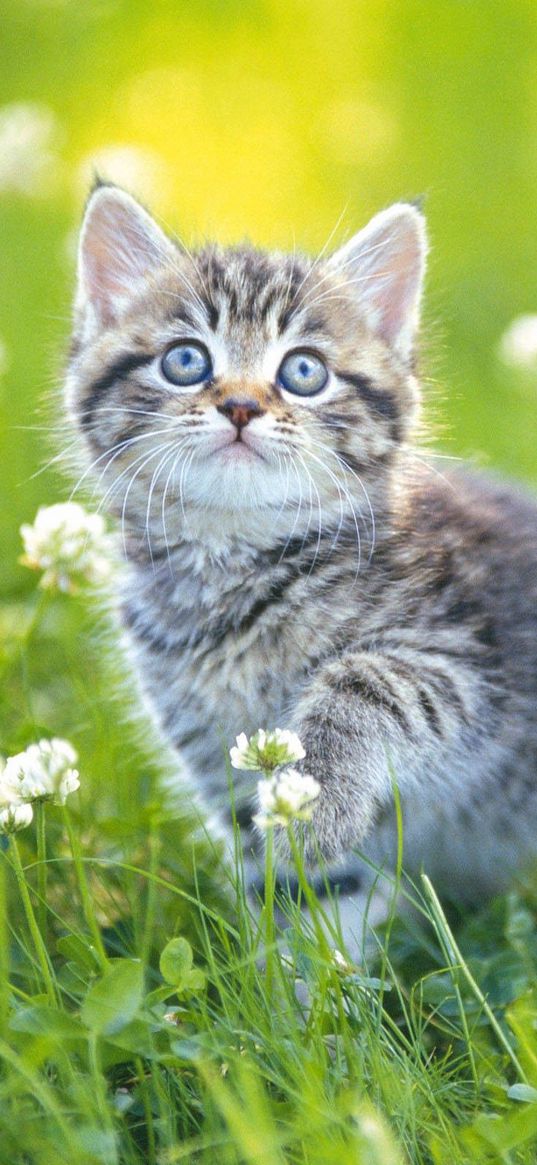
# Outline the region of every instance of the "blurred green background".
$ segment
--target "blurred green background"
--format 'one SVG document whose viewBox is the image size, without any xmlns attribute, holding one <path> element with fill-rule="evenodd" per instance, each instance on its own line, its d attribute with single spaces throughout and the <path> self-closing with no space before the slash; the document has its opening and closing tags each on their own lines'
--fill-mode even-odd
<svg viewBox="0 0 537 1165">
<path fill-rule="evenodd" d="M 341 241 L 392 200 L 424 196 L 432 243 L 424 335 L 427 396 L 440 401 L 428 407 L 445 453 L 479 455 L 484 462 L 524 478 L 537 478 L 537 372 L 502 364 L 497 346 L 511 319 L 537 309 L 537 12 L 534 0 L 157 0 L 3 0 L 1 21 L 0 174 L 3 274 L 0 284 L 1 425 L 0 472 L 2 492 L 0 588 L 5 596 L 33 587 L 33 580 L 17 564 L 20 521 L 31 520 L 38 504 L 66 497 L 69 489 L 58 472 L 31 476 L 58 447 L 48 432 L 52 410 L 42 403 L 60 385 L 62 354 L 68 333 L 76 229 L 93 169 L 133 190 L 189 243 L 207 234 L 231 241 L 247 236 L 261 244 L 314 249 Z"/>
</svg>

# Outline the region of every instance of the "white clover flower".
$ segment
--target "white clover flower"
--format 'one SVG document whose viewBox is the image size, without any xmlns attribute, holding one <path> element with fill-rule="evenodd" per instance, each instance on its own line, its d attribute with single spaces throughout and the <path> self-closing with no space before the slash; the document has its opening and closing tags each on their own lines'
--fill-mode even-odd
<svg viewBox="0 0 537 1165">
<path fill-rule="evenodd" d="M 254 817 L 254 821 L 262 830 L 276 825 L 287 826 L 294 820 L 307 821 L 311 819 L 312 803 L 320 794 L 320 784 L 312 777 L 292 769 L 288 769 L 258 782 L 257 790 L 261 812 Z"/>
<path fill-rule="evenodd" d="M 44 739 L 35 744 L 30 745 L 25 751 L 8 758 L 0 778 L 0 801 L 28 803 L 37 800 L 49 800 L 64 805 L 67 796 L 80 787 L 79 773 L 74 766 L 78 758 L 75 750 L 69 742 L 58 738 L 48 740 Z"/>
<path fill-rule="evenodd" d="M 19 561 L 32 569 L 45 571 L 39 585 L 46 589 L 58 589 L 65 592 L 74 592 L 82 581 L 95 584 L 105 581 L 111 572 L 111 563 L 109 553 L 109 539 L 105 532 L 105 523 L 101 515 L 88 513 L 79 503 L 67 502 L 39 508 L 33 525 L 23 524 L 20 529 L 25 552 Z"/>
<path fill-rule="evenodd" d="M 498 350 L 500 357 L 505 364 L 525 370 L 537 371 L 537 314 L 524 314 L 514 319 L 507 328 L 500 339 Z"/>
<path fill-rule="evenodd" d="M 245 733 L 240 734 L 236 739 L 236 745 L 230 749 L 231 764 L 234 768 L 248 770 L 269 772 L 279 767 L 293 763 L 305 757 L 305 751 L 297 735 L 287 730 L 276 729 L 271 731 L 260 729 L 248 739 Z"/>
<path fill-rule="evenodd" d="M 33 816 L 33 810 L 31 804 L 15 800 L 5 803 L 0 803 L 0 833 L 5 834 L 10 834 L 27 827 L 31 823 Z"/>
<path fill-rule="evenodd" d="M 332 952 L 332 960 L 338 972 L 343 976 L 353 974 L 356 969 L 343 955 L 337 948 L 334 948 Z"/>
</svg>

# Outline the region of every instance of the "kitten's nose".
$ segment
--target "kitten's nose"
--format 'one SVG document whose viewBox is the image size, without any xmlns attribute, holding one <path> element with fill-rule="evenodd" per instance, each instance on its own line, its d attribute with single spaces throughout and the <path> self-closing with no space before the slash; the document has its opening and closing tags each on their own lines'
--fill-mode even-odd
<svg viewBox="0 0 537 1165">
<path fill-rule="evenodd" d="M 227 398 L 224 402 L 216 406 L 218 411 L 228 418 L 237 428 L 239 431 L 243 428 L 255 417 L 263 415 L 265 411 L 254 399 L 247 399 Z"/>
</svg>

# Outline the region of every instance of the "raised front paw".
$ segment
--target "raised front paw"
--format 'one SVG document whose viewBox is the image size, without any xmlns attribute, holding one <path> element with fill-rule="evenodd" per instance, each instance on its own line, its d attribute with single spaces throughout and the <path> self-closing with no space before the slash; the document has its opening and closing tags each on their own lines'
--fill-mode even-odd
<svg viewBox="0 0 537 1165">
<path fill-rule="evenodd" d="M 330 863 L 347 853 L 352 847 L 361 843 L 372 825 L 374 816 L 374 808 L 367 796 L 362 797 L 347 775 L 323 766 L 309 763 L 307 758 L 300 763 L 301 775 L 313 777 L 317 787 L 317 794 L 308 807 L 307 820 L 295 819 L 292 828 L 303 849 L 305 859 L 308 865 L 316 865 L 320 859 Z M 278 855 L 283 862 L 291 858 L 291 848 L 287 831 L 282 829 L 278 831 L 277 844 Z"/>
</svg>

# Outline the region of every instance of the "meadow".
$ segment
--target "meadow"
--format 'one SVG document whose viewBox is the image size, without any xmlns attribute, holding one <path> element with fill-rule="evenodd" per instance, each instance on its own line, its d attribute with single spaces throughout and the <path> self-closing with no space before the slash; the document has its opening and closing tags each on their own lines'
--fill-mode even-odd
<svg viewBox="0 0 537 1165">
<path fill-rule="evenodd" d="M 74 480 L 58 456 L 73 439 L 61 423 L 61 369 L 69 328 L 77 223 L 95 170 L 136 192 L 188 244 L 205 235 L 311 250 L 340 243 L 381 207 L 401 198 L 423 197 L 432 240 L 422 348 L 425 413 L 436 445 L 447 456 L 466 457 L 535 486 L 537 389 L 535 328 L 510 344 L 504 339 L 514 319 L 537 312 L 537 85 L 537 21 L 532 0 L 394 0 L 339 0 L 199 0 L 145 4 L 135 0 L 3 0 L 0 86 L 0 198 L 4 276 L 0 284 L 0 755 L 10 757 L 43 738 L 63 737 L 76 747 L 81 787 L 62 805 L 38 805 L 30 826 L 0 841 L 0 1161 L 5 1165 L 170 1165 L 184 1161 L 234 1165 L 528 1165 L 537 1157 L 537 879 L 513 886 L 511 893 L 468 915 L 439 900 L 426 879 L 413 886 L 404 876 L 404 823 L 389 920 L 370 937 L 367 957 L 356 966 L 345 953 L 335 902 L 327 919 L 299 862 L 301 900 L 309 903 L 312 923 L 270 877 L 256 909 L 245 895 L 239 846 L 233 863 L 226 862 L 191 795 L 174 781 L 175 763 L 156 738 L 122 654 L 111 602 L 84 588 L 73 594 L 39 588 L 39 576 L 21 564 L 21 524 L 32 522 L 38 507 L 69 499 Z M 74 496 L 92 511 L 99 501 L 87 485 Z M 394 907 L 397 894 L 410 897 L 415 909 L 402 917 Z"/>
</svg>

